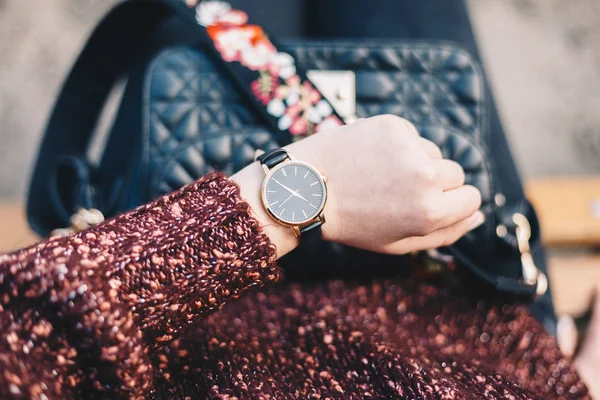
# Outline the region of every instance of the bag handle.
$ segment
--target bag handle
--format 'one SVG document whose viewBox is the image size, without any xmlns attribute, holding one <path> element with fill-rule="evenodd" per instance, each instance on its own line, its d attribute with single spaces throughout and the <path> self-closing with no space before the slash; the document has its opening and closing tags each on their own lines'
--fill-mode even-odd
<svg viewBox="0 0 600 400">
<path fill-rule="evenodd" d="M 98 120 L 109 95 L 121 78 L 133 78 L 132 72 L 161 49 L 169 45 L 197 43 L 201 29 L 167 29 L 181 22 L 181 18 L 169 20 L 185 13 L 193 13 L 180 0 L 129 0 L 117 5 L 106 15 L 93 32 L 70 72 L 62 87 L 47 124 L 29 189 L 27 213 L 32 229 L 45 236 L 54 228 L 68 224 L 70 216 L 80 207 L 97 207 L 110 214 L 110 209 L 122 196 L 120 189 L 138 160 L 123 149 L 131 149 L 140 144 L 138 134 L 142 127 L 136 128 L 141 122 L 140 109 L 127 109 L 128 104 L 121 104 L 120 121 L 130 128 L 120 132 L 111 132 L 100 164 L 97 169 L 90 165 L 87 154 Z M 134 96 L 140 96 L 141 89 L 131 91 Z M 113 159 L 115 154 L 124 155 L 117 160 Z M 110 182 L 110 187 L 105 187 L 102 182 Z"/>
</svg>

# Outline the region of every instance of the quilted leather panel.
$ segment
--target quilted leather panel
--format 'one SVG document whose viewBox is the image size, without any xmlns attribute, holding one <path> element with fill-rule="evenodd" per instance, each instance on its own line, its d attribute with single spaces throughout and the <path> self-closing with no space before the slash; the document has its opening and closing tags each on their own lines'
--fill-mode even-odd
<svg viewBox="0 0 600 400">
<path fill-rule="evenodd" d="M 204 52 L 189 48 L 172 48 L 158 55 L 147 72 L 143 109 L 145 126 L 144 139 L 144 158 L 147 166 L 150 186 L 149 196 L 153 198 L 186 184 L 215 169 L 224 170 L 229 173 L 246 165 L 251 162 L 254 149 L 276 147 L 277 143 L 269 141 L 270 135 L 261 127 L 257 116 L 223 73 L 219 72 L 213 61 Z M 250 132 L 255 126 L 260 137 L 254 138 Z M 219 133 L 224 129 L 232 130 L 221 139 Z M 237 143 L 243 143 L 244 150 L 238 149 Z M 225 162 L 237 156 L 237 162 Z M 167 164 L 173 171 L 166 174 Z M 206 157 L 203 163 L 199 161 L 198 157 Z M 190 145 L 188 152 L 183 150 Z M 211 139 L 206 143 L 202 143 L 206 139 Z"/>
<path fill-rule="evenodd" d="M 153 186 L 157 195 L 169 193 L 184 185 L 189 183 L 201 176 L 214 171 L 222 171 L 230 175 L 240 170 L 253 160 L 256 149 L 267 151 L 279 147 L 269 132 L 263 129 L 241 129 L 235 130 L 216 131 L 212 133 L 181 144 L 178 148 L 164 157 L 164 163 L 158 167 Z"/>
<path fill-rule="evenodd" d="M 205 52 L 190 48 L 174 48 L 161 53 L 153 62 L 148 72 L 144 106 L 146 130 L 144 134 L 144 156 L 147 163 L 151 198 L 190 182 L 216 168 L 230 173 L 250 163 L 254 152 L 249 150 L 277 147 L 275 141 L 249 140 L 253 128 L 266 137 L 259 118 L 239 92 Z M 468 135 L 471 141 L 479 144 L 485 111 L 481 74 L 468 55 L 450 45 L 432 45 L 409 43 L 357 43 L 289 42 L 282 45 L 283 49 L 296 57 L 299 65 L 305 69 L 351 70 L 356 73 L 357 113 L 363 117 L 386 113 L 398 115 L 411 120 L 439 145 L 443 135 L 456 136 L 456 132 Z M 239 150 L 234 140 L 243 140 L 245 150 Z M 485 189 L 484 199 L 488 201 L 493 191 Z M 459 149 L 446 148 L 448 153 L 458 154 Z M 454 138 L 449 144 L 463 142 Z"/>
<path fill-rule="evenodd" d="M 382 114 L 392 114 L 402 116 L 417 125 L 429 124 L 456 129 L 474 136 L 478 143 L 482 132 L 484 117 L 484 96 L 482 75 L 477 66 L 467 53 L 449 44 L 422 44 L 411 42 L 335 42 L 334 46 L 329 42 L 302 42 L 287 42 L 281 47 L 296 58 L 299 65 L 304 69 L 351 70 L 356 76 L 357 113 L 360 118 Z"/>
</svg>

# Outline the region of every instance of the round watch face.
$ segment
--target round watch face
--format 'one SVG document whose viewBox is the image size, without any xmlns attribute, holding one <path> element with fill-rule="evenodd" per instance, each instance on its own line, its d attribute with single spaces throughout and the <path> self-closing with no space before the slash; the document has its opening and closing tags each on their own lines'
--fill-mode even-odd
<svg viewBox="0 0 600 400">
<path fill-rule="evenodd" d="M 282 222 L 292 225 L 299 225 L 309 221 L 319 215 L 325 205 L 326 197 L 326 187 L 323 178 L 313 167 L 301 162 L 292 161 L 279 164 L 270 171 L 263 186 L 263 200 L 267 209 L 274 217 Z"/>
</svg>

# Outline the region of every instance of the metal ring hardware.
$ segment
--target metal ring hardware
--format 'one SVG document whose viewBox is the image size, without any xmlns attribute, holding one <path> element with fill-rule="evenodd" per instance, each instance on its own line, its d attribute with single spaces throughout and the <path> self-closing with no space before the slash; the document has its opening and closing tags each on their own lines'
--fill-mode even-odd
<svg viewBox="0 0 600 400">
<path fill-rule="evenodd" d="M 105 218 L 101 211 L 97 209 L 91 209 L 79 208 L 76 213 L 71 216 L 70 221 L 71 226 L 67 228 L 55 229 L 50 233 L 50 237 L 54 237 L 67 236 L 73 233 L 75 233 L 97 225 L 103 222 Z"/>
<path fill-rule="evenodd" d="M 524 284 L 532 286 L 536 284 L 536 295 L 539 296 L 543 295 L 548 289 L 548 281 L 546 275 L 540 270 L 536 266 L 532 256 L 529 241 L 531 237 L 531 228 L 528 220 L 523 214 L 515 213 L 512 218 L 513 221 L 516 226 L 516 236 L 519 250 L 521 254 L 522 273 L 523 277 L 522 280 Z"/>
</svg>

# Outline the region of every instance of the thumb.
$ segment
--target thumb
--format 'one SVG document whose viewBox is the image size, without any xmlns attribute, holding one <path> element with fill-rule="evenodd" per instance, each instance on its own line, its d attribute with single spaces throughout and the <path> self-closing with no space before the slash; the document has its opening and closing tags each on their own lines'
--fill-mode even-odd
<svg viewBox="0 0 600 400">
<path fill-rule="evenodd" d="M 390 254 L 406 254 L 411 252 L 431 249 L 450 245 L 458 240 L 468 232 L 477 228 L 485 221 L 485 216 L 481 211 L 477 211 L 470 216 L 462 220 L 447 227 L 440 229 L 425 236 L 418 236 L 406 238 L 384 246 L 383 248 L 379 249 L 380 252 Z"/>
</svg>

